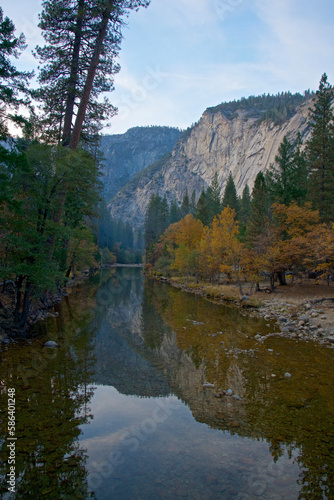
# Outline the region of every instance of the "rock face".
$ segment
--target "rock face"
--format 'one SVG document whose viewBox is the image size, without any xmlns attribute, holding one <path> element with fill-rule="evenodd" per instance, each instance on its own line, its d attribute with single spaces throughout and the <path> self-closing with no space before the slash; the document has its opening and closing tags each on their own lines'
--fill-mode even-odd
<svg viewBox="0 0 334 500">
<path fill-rule="evenodd" d="M 152 126 L 153 127 L 137 127 L 129 129 L 125 134 L 120 134 L 103 136 L 101 144 L 101 149 L 105 158 L 104 164 L 102 169 L 104 189 L 104 196 L 108 201 L 126 184 L 139 172 L 162 157 L 164 154 L 170 152 L 180 136 L 181 132 L 177 128 Z"/>
<path fill-rule="evenodd" d="M 240 110 L 228 117 L 224 110 L 206 110 L 197 124 L 183 133 L 170 154 L 141 172 L 116 195 L 109 205 L 112 216 L 128 221 L 135 227 L 143 225 L 146 208 L 152 192 L 162 196 L 166 195 L 169 201 L 175 199 L 180 203 L 187 188 L 189 196 L 194 189 L 198 198 L 202 190 L 210 185 L 216 172 L 223 192 L 230 171 L 240 195 L 247 182 L 251 190 L 258 171 L 264 171 L 274 162 L 280 145 L 285 134 L 291 142 L 296 138 L 298 131 L 305 140 L 310 132 L 307 122 L 310 102 L 308 101 L 298 107 L 292 116 L 281 126 L 269 121 L 260 122 L 246 110 Z"/>
</svg>

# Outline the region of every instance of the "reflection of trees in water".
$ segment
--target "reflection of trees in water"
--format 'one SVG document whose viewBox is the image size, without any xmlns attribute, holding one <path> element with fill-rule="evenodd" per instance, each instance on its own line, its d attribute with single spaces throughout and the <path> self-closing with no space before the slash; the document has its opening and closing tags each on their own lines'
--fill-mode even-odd
<svg viewBox="0 0 334 500">
<path fill-rule="evenodd" d="M 196 419 L 213 427 L 257 439 L 266 439 L 269 444 L 269 449 L 275 462 L 285 453 L 298 462 L 301 470 L 298 482 L 301 488 L 299 499 L 334 498 L 334 408 L 332 394 L 334 379 L 332 368 L 333 352 L 320 346 L 300 344 L 284 339 L 272 339 L 270 347 L 281 356 L 268 353 L 267 345 L 259 346 L 259 352 L 250 352 L 254 347 L 253 335 L 260 331 L 267 333 L 265 323 L 260 319 L 244 316 L 237 310 L 216 305 L 158 283 L 152 282 L 147 284 L 146 296 L 150 297 L 147 308 L 155 331 L 160 317 L 175 333 L 178 348 L 188 354 L 196 367 L 205 366 L 208 381 L 215 383 L 216 388 L 231 388 L 243 399 L 239 402 L 229 400 L 233 405 L 227 410 L 225 400 L 215 398 L 214 391 L 207 391 L 204 398 L 202 391 L 189 393 L 184 386 L 180 388 Z M 154 332 L 147 331 L 148 346 L 158 349 L 162 342 L 161 335 L 162 327 L 158 331 L 158 342 L 154 342 Z M 279 376 L 273 378 L 271 373 L 284 375 L 287 366 L 293 367 L 293 378 L 288 381 Z M 172 374 L 170 362 L 168 373 L 175 380 L 181 380 L 177 373 Z M 178 365 L 172 367 L 181 370 Z M 317 376 L 308 377 L 312 373 Z"/>
<path fill-rule="evenodd" d="M 45 340 L 35 339 L 32 345 L 11 347 L 2 357 L 1 368 L 2 383 L 7 388 L 11 387 L 16 389 L 16 458 L 17 498 L 51 499 L 70 498 L 94 498 L 88 493 L 85 449 L 81 449 L 77 441 L 80 434 L 79 426 L 88 422 L 91 417 L 88 405 L 94 390 L 88 387 L 92 379 L 94 361 L 92 355 L 92 335 L 89 328 L 91 317 L 85 307 L 80 307 L 75 298 L 70 298 L 71 309 L 67 308 L 68 303 L 64 302 L 58 309 L 59 315 L 57 319 L 43 324 L 42 330 L 58 341 L 59 347 L 55 349 L 48 349 L 42 346 Z M 8 472 L 6 440 L 0 452 L 1 462 L 1 494 L 5 493 L 8 487 L 5 476 Z M 6 439 L 6 418 L 1 421 L 1 435 Z M 7 408 L 7 396 L 4 392 L 1 396 L 1 408 Z"/>
</svg>

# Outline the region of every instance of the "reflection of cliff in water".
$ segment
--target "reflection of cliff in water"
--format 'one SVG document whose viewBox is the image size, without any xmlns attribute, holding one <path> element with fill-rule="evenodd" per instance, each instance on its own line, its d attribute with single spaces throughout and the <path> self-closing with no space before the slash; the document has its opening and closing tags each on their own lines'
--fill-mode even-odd
<svg viewBox="0 0 334 500">
<path fill-rule="evenodd" d="M 276 328 L 257 318 L 233 308 L 226 308 L 159 283 L 146 282 L 144 290 L 141 274 L 133 270 L 127 274 L 118 273 L 102 282 L 102 294 L 109 297 L 96 324 L 97 338 L 95 353 L 98 360 L 96 367 L 96 382 L 113 385 L 122 393 L 143 396 L 167 395 L 172 391 L 189 406 L 195 419 L 217 429 L 255 439 L 265 439 L 275 461 L 285 452 L 297 454 L 301 470 L 302 498 L 322 498 L 323 490 L 328 488 L 330 498 L 333 486 L 334 457 L 330 443 L 334 442 L 334 403 L 331 393 L 334 383 L 332 370 L 333 352 L 324 347 L 273 337 L 262 343 L 253 339 L 257 333 L 267 334 Z M 216 397 L 219 390 L 231 389 L 240 399 L 226 396 Z M 214 389 L 202 387 L 204 382 L 214 383 Z M 293 373 L 290 380 L 283 378 L 286 371 Z"/>
<path fill-rule="evenodd" d="M 127 395 L 134 395 L 142 397 L 155 397 L 169 395 L 171 391 L 165 377 L 160 370 L 149 361 L 149 350 L 145 347 L 140 335 L 141 323 L 143 288 L 141 269 L 119 269 L 115 274 L 106 273 L 97 295 L 97 304 L 100 309 L 100 314 L 96 318 L 94 327 L 96 331 L 95 352 L 96 361 L 94 383 L 113 386 L 121 393 Z"/>
<path fill-rule="evenodd" d="M 334 498 L 334 403 L 332 392 L 334 386 L 333 361 L 333 351 L 317 345 L 298 342 L 283 338 L 271 337 L 265 342 L 257 342 L 253 337 L 258 333 L 266 334 L 274 329 L 274 325 L 268 325 L 261 319 L 242 314 L 236 309 L 223 307 L 158 283 L 147 283 L 144 296 L 143 333 L 150 333 L 151 316 L 165 325 L 165 333 L 154 346 L 149 335 L 145 340 L 153 351 L 175 393 L 186 402 L 196 420 L 212 427 L 254 439 L 266 439 L 275 462 L 286 450 L 289 455 L 298 454 L 297 460 L 301 468 L 300 481 L 302 488 L 300 498 L 327 498 Z M 231 389 L 240 399 L 226 396 L 218 397 L 219 390 Z M 202 387 L 205 381 L 214 383 L 214 388 Z M 288 371 L 292 374 L 291 379 L 286 379 L 283 374 Z"/>
</svg>

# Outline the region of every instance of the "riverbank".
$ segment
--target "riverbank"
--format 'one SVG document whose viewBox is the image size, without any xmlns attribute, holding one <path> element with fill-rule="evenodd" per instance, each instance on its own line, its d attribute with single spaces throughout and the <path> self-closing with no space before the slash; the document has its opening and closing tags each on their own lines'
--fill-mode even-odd
<svg viewBox="0 0 334 500">
<path fill-rule="evenodd" d="M 88 279 L 91 274 L 87 271 L 80 274 L 72 278 L 67 282 L 66 287 L 61 288 L 56 292 L 48 292 L 42 297 L 31 304 L 28 320 L 24 326 L 19 328 L 15 326 L 13 320 L 16 296 L 15 291 L 15 285 L 10 281 L 6 286 L 6 292 L 0 291 L 0 344 L 8 344 L 27 337 L 31 326 L 38 321 L 42 321 L 49 317 L 57 317 L 58 313 L 54 311 L 55 305 L 62 301 L 64 297 L 68 296 L 71 292 L 71 289 L 82 284 Z"/>
<path fill-rule="evenodd" d="M 224 304 L 228 303 L 240 307 L 247 308 L 251 316 L 260 316 L 269 321 L 276 321 L 280 330 L 258 339 L 263 341 L 270 336 L 278 336 L 316 342 L 334 349 L 334 284 L 328 285 L 324 283 L 314 284 L 314 279 L 303 283 L 291 283 L 285 286 L 277 286 L 274 293 L 269 293 L 268 283 L 260 283 L 261 291 L 252 294 L 250 285 L 244 287 L 245 294 L 242 298 L 238 288 L 233 285 L 214 285 L 204 282 L 196 283 L 191 281 L 186 282 L 180 278 L 173 278 L 157 277 L 158 280 L 165 282 L 183 291 L 199 295 L 207 299 Z"/>
</svg>

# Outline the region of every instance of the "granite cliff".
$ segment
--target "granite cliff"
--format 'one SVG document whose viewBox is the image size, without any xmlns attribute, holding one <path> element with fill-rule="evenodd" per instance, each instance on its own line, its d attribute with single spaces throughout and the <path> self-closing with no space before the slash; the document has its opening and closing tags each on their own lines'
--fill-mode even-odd
<svg viewBox="0 0 334 500">
<path fill-rule="evenodd" d="M 170 153 L 135 176 L 111 201 L 109 205 L 112 216 L 129 221 L 136 228 L 143 224 L 146 208 L 152 192 L 162 196 L 166 195 L 169 201 L 175 198 L 179 203 L 187 189 L 190 195 L 194 190 L 198 198 L 203 188 L 209 187 L 216 171 L 222 192 L 231 171 L 239 195 L 247 183 L 251 189 L 258 171 L 264 171 L 274 162 L 284 135 L 292 142 L 300 131 L 303 140 L 307 138 L 309 133 L 308 120 L 310 101 L 305 98 L 300 105 L 290 108 L 287 116 L 278 123 L 270 118 L 263 119 L 264 109 L 254 111 L 254 107 L 245 108 L 241 106 L 232 112 L 221 105 L 214 108 L 208 108 L 203 114 L 199 122 L 183 133 Z"/>
<path fill-rule="evenodd" d="M 101 150 L 105 158 L 102 169 L 104 190 L 104 197 L 108 201 L 126 184 L 139 172 L 160 158 L 166 153 L 171 151 L 181 133 L 177 128 L 167 127 L 151 126 L 153 127 L 133 127 L 123 134 L 107 135 L 102 137 L 101 146 Z"/>
</svg>

